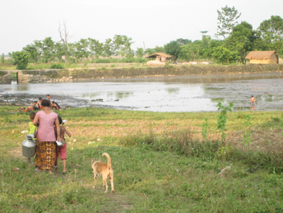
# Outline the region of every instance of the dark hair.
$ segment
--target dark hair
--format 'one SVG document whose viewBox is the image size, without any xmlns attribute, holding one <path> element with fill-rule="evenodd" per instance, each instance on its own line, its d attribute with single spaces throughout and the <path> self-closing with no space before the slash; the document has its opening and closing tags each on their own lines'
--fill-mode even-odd
<svg viewBox="0 0 283 213">
<path fill-rule="evenodd" d="M 34 101 L 34 103 L 37 103 L 37 101 Z"/>
<path fill-rule="evenodd" d="M 46 96 L 50 96 L 48 93 Z"/>
<path fill-rule="evenodd" d="M 50 107 L 51 105 L 49 100 L 45 99 L 44 98 L 41 104 L 43 107 Z"/>
<path fill-rule="evenodd" d="M 32 119 L 33 120 L 36 114 L 35 112 L 31 112 L 30 115 L 30 119 Z"/>
<path fill-rule="evenodd" d="M 59 124 L 61 125 L 62 123 L 62 118 L 58 115 Z"/>
<path fill-rule="evenodd" d="M 40 98 L 39 96 L 39 100 L 42 100 L 41 96 Z"/>
</svg>

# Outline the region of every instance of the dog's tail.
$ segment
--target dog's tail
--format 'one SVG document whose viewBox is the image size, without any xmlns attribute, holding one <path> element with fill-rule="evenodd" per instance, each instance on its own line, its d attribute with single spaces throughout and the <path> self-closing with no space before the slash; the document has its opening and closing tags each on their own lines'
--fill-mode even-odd
<svg viewBox="0 0 283 213">
<path fill-rule="evenodd" d="M 107 166 L 109 170 L 111 167 L 111 159 L 108 153 L 103 153 L 102 156 L 106 156 L 107 158 Z"/>
</svg>

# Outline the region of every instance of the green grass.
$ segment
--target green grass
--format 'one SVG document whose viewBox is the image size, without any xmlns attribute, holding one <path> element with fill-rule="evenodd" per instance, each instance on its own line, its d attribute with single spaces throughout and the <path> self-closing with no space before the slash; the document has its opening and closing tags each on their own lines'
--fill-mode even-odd
<svg viewBox="0 0 283 213">
<path fill-rule="evenodd" d="M 283 190 L 282 186 L 283 178 L 280 168 L 282 163 L 272 158 L 272 143 L 281 142 L 270 138 L 266 142 L 265 152 L 259 152 L 252 146 L 247 148 L 241 144 L 232 144 L 233 138 L 229 141 L 223 142 L 216 140 L 203 141 L 194 137 L 201 133 L 201 128 L 204 118 L 208 118 L 208 133 L 218 136 L 216 126 L 218 113 L 162 113 L 127 111 L 110 109 L 86 108 L 63 110 L 58 113 L 67 121 L 66 126 L 73 134 L 72 138 L 67 139 L 68 144 L 67 175 L 61 174 L 62 166 L 60 161 L 58 170 L 52 176 L 45 172 L 35 173 L 33 163 L 28 163 L 26 159 L 20 156 L 21 144 L 25 134 L 20 133 L 28 127 L 29 113 L 16 112 L 16 106 L 1 106 L 0 111 L 1 158 L 0 165 L 0 212 L 7 212 L 283 212 Z M 93 189 L 93 176 L 90 165 L 91 159 L 107 162 L 105 158 L 101 156 L 103 152 L 109 153 L 112 159 L 112 165 L 114 172 L 115 195 L 110 193 L 104 194 L 101 177 L 99 178 L 97 188 Z M 250 115 L 253 131 L 259 131 L 271 133 L 281 131 L 282 112 L 240 112 Z M 232 133 L 243 130 L 242 124 L 244 117 L 239 113 L 228 113 L 227 132 Z M 232 167 L 222 178 L 217 174 L 228 165 Z M 252 142 L 256 147 L 265 145 L 259 144 L 254 137 Z M 15 167 L 21 170 L 14 171 Z"/>
</svg>

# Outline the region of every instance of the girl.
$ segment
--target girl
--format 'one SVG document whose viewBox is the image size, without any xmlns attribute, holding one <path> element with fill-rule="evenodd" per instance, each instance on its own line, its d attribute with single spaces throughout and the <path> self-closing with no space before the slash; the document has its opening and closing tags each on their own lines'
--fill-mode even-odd
<svg viewBox="0 0 283 213">
<path fill-rule="evenodd" d="M 60 153 L 60 157 L 63 162 L 63 170 L 62 174 L 66 174 L 66 167 L 67 151 L 67 142 L 66 144 L 64 136 L 65 132 L 69 137 L 71 137 L 71 133 L 63 126 L 64 124 L 61 117 L 58 115 L 59 124 L 61 125 L 60 128 L 60 135 L 61 141 L 63 144 L 63 145 L 59 147 L 57 146 L 56 162 L 55 166 L 57 171 L 57 161 Z"/>
</svg>

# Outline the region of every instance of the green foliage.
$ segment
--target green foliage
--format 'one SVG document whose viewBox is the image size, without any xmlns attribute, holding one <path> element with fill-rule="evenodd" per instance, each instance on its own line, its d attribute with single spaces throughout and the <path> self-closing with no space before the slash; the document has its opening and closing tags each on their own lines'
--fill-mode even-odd
<svg viewBox="0 0 283 213">
<path fill-rule="evenodd" d="M 0 61 L 0 63 L 4 64 L 5 62 L 5 57 L 4 53 L 2 53 Z"/>
<path fill-rule="evenodd" d="M 245 64 L 245 57 L 247 54 L 247 52 L 252 50 L 254 45 L 255 39 L 256 41 L 255 31 L 253 31 L 252 27 L 253 26 L 246 22 L 240 22 L 242 23 L 234 27 L 230 37 L 227 38 L 225 42 L 228 47 L 229 45 L 229 49 L 233 51 L 237 52 L 243 64 Z"/>
<path fill-rule="evenodd" d="M 251 133 L 250 126 L 251 128 L 251 123 L 250 119 L 251 119 L 250 115 L 245 115 L 244 124 L 245 129 L 243 133 L 243 136 L 242 143 L 246 145 L 244 146 L 251 145 Z"/>
<path fill-rule="evenodd" d="M 166 53 L 172 56 L 172 60 L 175 61 L 176 61 L 181 51 L 181 47 L 179 43 L 176 41 L 172 41 L 164 46 L 166 47 L 164 48 Z"/>
<path fill-rule="evenodd" d="M 136 54 L 138 58 L 142 58 L 143 57 L 145 53 L 143 48 L 137 48 L 137 54 Z"/>
<path fill-rule="evenodd" d="M 52 69 L 64 69 L 64 65 L 57 63 L 51 63 L 49 68 Z"/>
<path fill-rule="evenodd" d="M 217 105 L 218 109 L 219 112 L 220 110 L 220 115 L 219 115 L 217 120 L 217 124 L 216 126 L 219 132 L 221 132 L 221 137 L 222 141 L 225 141 L 226 135 L 225 131 L 226 131 L 227 112 L 230 111 L 231 113 L 233 105 L 232 102 L 231 104 L 230 102 L 228 106 L 221 105 L 223 104 L 220 101 Z"/>
<path fill-rule="evenodd" d="M 209 125 L 208 124 L 208 120 L 209 119 L 205 118 L 203 123 L 202 126 L 202 134 L 203 140 L 208 140 L 208 131 Z"/>
<path fill-rule="evenodd" d="M 228 64 L 232 62 L 236 62 L 238 60 L 238 56 L 237 52 L 229 50 L 229 49 L 223 46 L 218 46 L 213 49 L 212 57 L 216 60 L 214 61 L 224 64 Z"/>
<path fill-rule="evenodd" d="M 279 16 L 271 16 L 271 18 L 267 20 L 265 20 L 260 24 L 259 29 L 260 36 L 268 49 L 269 48 L 275 50 L 280 54 L 283 54 L 283 49 L 282 45 L 283 39 L 283 19 Z"/>
<path fill-rule="evenodd" d="M 101 56 L 103 52 L 103 43 L 101 43 L 97 40 L 96 39 L 88 38 L 89 44 L 90 53 L 93 55 L 95 55 L 96 58 L 100 58 L 98 57 Z"/>
<path fill-rule="evenodd" d="M 221 11 L 217 10 L 218 16 L 217 20 L 218 20 L 217 34 L 215 35 L 219 36 L 223 36 L 224 38 L 225 39 L 227 35 L 230 35 L 233 27 L 237 24 L 237 20 L 241 15 L 241 13 L 237 13 L 239 12 L 233 7 L 231 8 L 226 5 L 225 7 L 221 8 Z"/>
<path fill-rule="evenodd" d="M 15 52 L 12 52 L 11 56 L 13 60 L 13 62 L 16 66 L 17 64 L 17 69 L 26 69 L 28 64 L 28 60 L 29 56 L 27 52 L 23 51 L 19 51 Z"/>
</svg>

